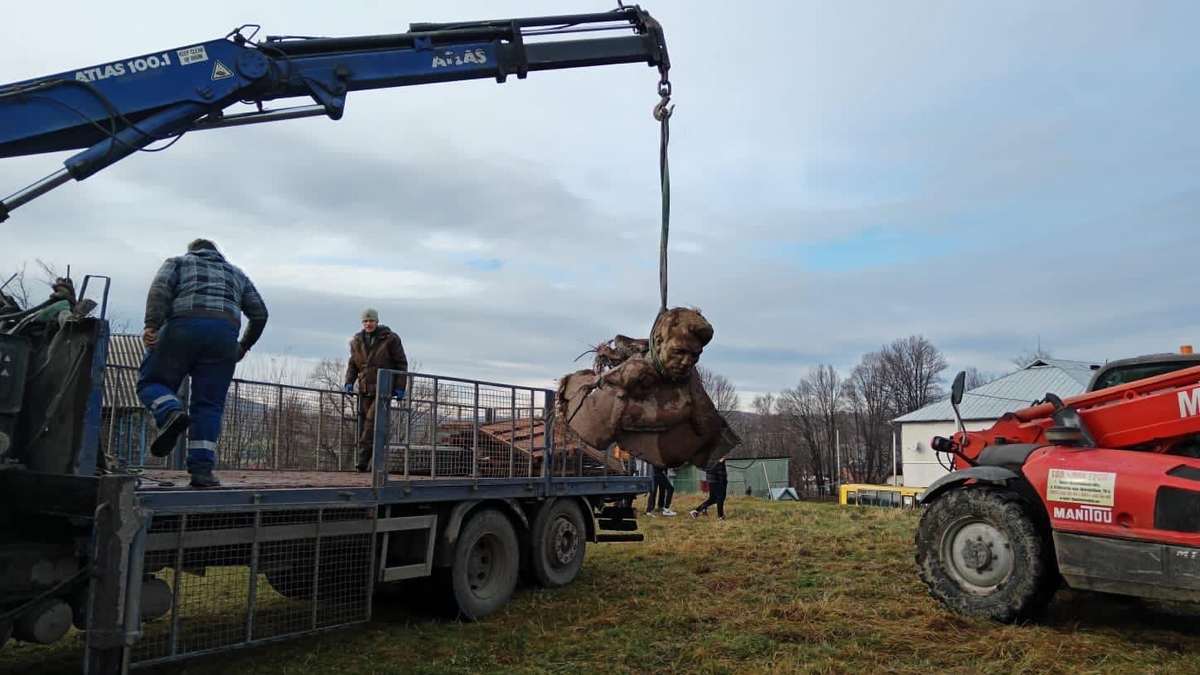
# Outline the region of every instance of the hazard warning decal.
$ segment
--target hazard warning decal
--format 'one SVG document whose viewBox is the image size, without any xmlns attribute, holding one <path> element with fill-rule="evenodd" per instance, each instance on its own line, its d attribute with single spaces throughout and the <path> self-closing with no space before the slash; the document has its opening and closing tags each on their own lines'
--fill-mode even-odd
<svg viewBox="0 0 1200 675">
<path fill-rule="evenodd" d="M 219 60 L 215 60 L 214 64 L 211 79 L 215 81 L 228 78 L 233 76 L 233 72 Z"/>
<path fill-rule="evenodd" d="M 1113 507 L 1116 473 L 1052 469 L 1049 472 L 1047 488 L 1047 500 L 1052 501 Z"/>
</svg>

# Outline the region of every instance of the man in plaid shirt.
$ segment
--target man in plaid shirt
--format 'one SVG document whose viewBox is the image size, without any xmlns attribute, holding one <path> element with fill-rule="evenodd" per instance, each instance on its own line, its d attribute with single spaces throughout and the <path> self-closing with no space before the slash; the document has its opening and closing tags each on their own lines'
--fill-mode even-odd
<svg viewBox="0 0 1200 675">
<path fill-rule="evenodd" d="M 236 365 L 260 337 L 268 319 L 267 309 L 255 286 L 241 270 L 227 261 L 211 241 L 199 238 L 188 245 L 187 255 L 166 259 L 154 279 L 148 292 L 143 340 L 147 350 L 140 367 L 138 393 L 143 405 L 154 415 L 159 432 L 151 446 L 151 453 L 161 458 L 170 454 L 182 432 L 188 431 L 188 467 L 193 487 L 215 487 L 221 485 L 213 473 L 226 395 Z M 176 393 L 187 375 L 191 377 L 189 412 L 185 412 Z M 250 320 L 245 334 L 238 340 L 242 313 Z"/>
</svg>

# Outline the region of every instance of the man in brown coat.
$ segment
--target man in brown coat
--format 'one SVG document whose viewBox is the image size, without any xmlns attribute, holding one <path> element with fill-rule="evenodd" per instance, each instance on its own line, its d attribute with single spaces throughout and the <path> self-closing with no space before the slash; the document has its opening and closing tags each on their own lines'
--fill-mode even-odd
<svg viewBox="0 0 1200 675">
<path fill-rule="evenodd" d="M 387 327 L 378 323 L 378 312 L 373 309 L 365 309 L 362 315 L 362 330 L 350 339 L 350 353 L 345 379 L 345 390 L 352 394 L 356 388 L 359 395 L 358 416 L 360 425 L 359 450 L 357 469 L 361 472 L 369 471 L 373 451 L 377 373 L 379 369 L 407 371 L 408 363 L 400 338 Z M 401 400 L 405 395 L 405 379 L 394 381 L 391 396 Z"/>
</svg>

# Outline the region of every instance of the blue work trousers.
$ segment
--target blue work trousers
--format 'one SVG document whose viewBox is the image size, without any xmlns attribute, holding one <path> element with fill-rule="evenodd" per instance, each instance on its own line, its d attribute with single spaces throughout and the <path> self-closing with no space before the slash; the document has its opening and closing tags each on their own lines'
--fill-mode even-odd
<svg viewBox="0 0 1200 675">
<path fill-rule="evenodd" d="M 226 396 L 236 365 L 238 353 L 238 329 L 231 322 L 215 318 L 177 318 L 170 320 L 160 329 L 156 346 L 145 353 L 139 372 L 138 394 L 143 405 L 153 414 L 158 426 L 162 427 L 170 413 L 182 409 L 182 404 L 177 395 L 184 377 L 191 376 L 189 415 L 190 423 L 187 442 L 189 471 L 215 468 L 217 442 L 219 438 Z"/>
</svg>

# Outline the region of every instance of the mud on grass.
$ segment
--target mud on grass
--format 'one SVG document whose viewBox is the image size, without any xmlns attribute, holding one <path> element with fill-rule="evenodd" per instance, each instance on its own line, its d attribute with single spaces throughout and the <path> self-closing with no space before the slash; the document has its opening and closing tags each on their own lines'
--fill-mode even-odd
<svg viewBox="0 0 1200 675">
<path fill-rule="evenodd" d="M 1006 626 L 952 616 L 928 597 L 915 574 L 913 543 L 916 513 L 812 503 L 770 503 L 738 497 L 729 501 L 730 519 L 642 518 L 646 543 L 590 546 L 581 577 L 569 587 L 552 591 L 521 588 L 508 608 L 478 624 L 448 622 L 405 607 L 409 593 L 377 597 L 373 622 L 317 636 L 141 672 L 245 675 L 337 673 L 465 673 L 488 672 L 561 673 L 694 672 L 698 673 L 953 672 L 971 673 L 1200 672 L 1200 616 L 1182 617 L 1117 597 L 1059 592 L 1044 621 L 1022 626 Z M 8 645 L 0 655 L 0 671 L 58 673 L 73 664 L 65 650 Z M 676 508 L 690 506 L 695 497 L 680 496 Z"/>
</svg>

